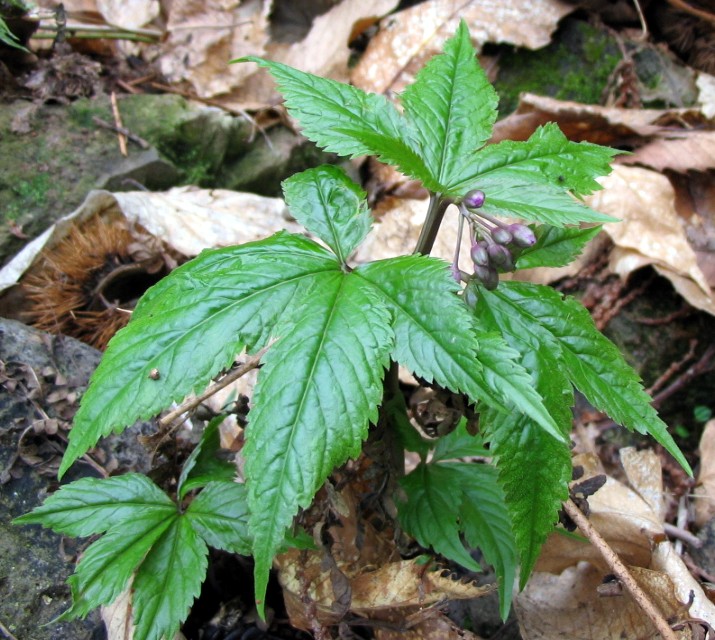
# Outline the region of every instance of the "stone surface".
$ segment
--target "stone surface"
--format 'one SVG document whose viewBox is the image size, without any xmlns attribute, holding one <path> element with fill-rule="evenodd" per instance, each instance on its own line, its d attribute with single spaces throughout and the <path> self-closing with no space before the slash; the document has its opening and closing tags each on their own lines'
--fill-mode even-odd
<svg viewBox="0 0 715 640">
<path fill-rule="evenodd" d="M 65 538 L 39 526 L 13 526 L 10 521 L 38 506 L 57 486 L 55 471 L 63 446 L 60 438 L 43 433 L 35 434 L 32 426 L 43 415 L 62 421 L 67 415 L 68 403 L 59 402 L 51 395 L 62 389 L 71 393 L 81 391 L 99 361 L 101 353 L 74 339 L 46 334 L 14 321 L 0 319 L 0 358 L 4 373 L 0 387 L 0 622 L 19 640 L 96 640 L 104 637 L 104 627 L 97 612 L 92 612 L 85 621 L 52 622 L 70 606 L 70 592 L 65 580 L 73 571 L 76 557 L 86 545 L 86 541 Z M 150 456 L 138 443 L 136 435 L 149 429 L 141 424 L 103 441 L 92 457 L 118 472 L 130 470 L 147 471 L 150 464 Z M 69 470 L 65 481 L 98 474 L 91 466 L 79 461 Z M 62 385 L 53 385 L 53 381 L 62 380 Z M 33 382 L 41 383 L 33 392 Z"/>
</svg>

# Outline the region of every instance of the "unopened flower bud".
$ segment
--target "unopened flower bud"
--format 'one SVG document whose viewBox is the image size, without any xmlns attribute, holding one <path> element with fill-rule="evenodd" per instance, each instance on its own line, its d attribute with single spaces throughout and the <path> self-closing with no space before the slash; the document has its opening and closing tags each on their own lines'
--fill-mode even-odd
<svg viewBox="0 0 715 640">
<path fill-rule="evenodd" d="M 533 231 L 527 226 L 520 224 L 511 224 L 508 228 L 513 237 L 513 241 L 518 247 L 525 248 L 533 246 L 536 241 L 536 237 Z"/>
<path fill-rule="evenodd" d="M 511 243 L 513 239 L 512 234 L 507 230 L 500 227 L 493 230 L 491 234 L 494 241 L 495 242 L 501 245 L 505 245 Z"/>
<path fill-rule="evenodd" d="M 473 309 L 476 307 L 478 300 L 478 292 L 477 281 L 474 279 L 470 279 L 465 288 L 463 294 L 463 299 L 469 308 Z"/>
<path fill-rule="evenodd" d="M 484 192 L 480 190 L 476 189 L 468 192 L 464 197 L 463 202 L 466 207 L 470 209 L 474 209 L 482 207 L 485 201 L 486 196 Z"/>
<path fill-rule="evenodd" d="M 505 271 L 510 271 L 514 269 L 513 257 L 509 249 L 502 245 L 497 244 L 493 244 L 488 247 L 488 255 L 493 265 Z"/>
<path fill-rule="evenodd" d="M 474 274 L 476 279 L 480 281 L 487 290 L 494 290 L 498 286 L 499 278 L 497 271 L 492 267 L 483 266 L 479 265 L 475 265 Z"/>
<path fill-rule="evenodd" d="M 487 249 L 487 243 L 483 241 L 479 241 L 472 246 L 470 253 L 472 260 L 475 265 L 479 265 L 486 266 L 489 264 L 489 255 Z"/>
</svg>

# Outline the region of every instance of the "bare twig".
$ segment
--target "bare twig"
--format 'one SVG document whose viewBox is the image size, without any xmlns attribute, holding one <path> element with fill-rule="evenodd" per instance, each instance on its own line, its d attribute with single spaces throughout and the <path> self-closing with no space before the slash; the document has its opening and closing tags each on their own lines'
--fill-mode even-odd
<svg viewBox="0 0 715 640">
<path fill-rule="evenodd" d="M 715 26 L 715 15 L 706 11 L 700 10 L 692 7 L 683 0 L 667 0 L 668 3 L 680 10 L 700 18 L 714 26 Z"/>
<path fill-rule="evenodd" d="M 167 414 L 158 421 L 160 428 L 166 428 L 185 413 L 194 409 L 207 399 L 216 393 L 237 380 L 245 374 L 259 366 L 261 358 L 268 349 L 264 348 L 254 355 L 249 357 L 243 364 L 230 371 L 222 378 L 211 386 L 202 394 L 194 398 L 189 399 Z"/>
<path fill-rule="evenodd" d="M 642 32 L 639 38 L 641 41 L 645 41 L 648 36 L 648 29 L 646 21 L 640 5 L 639 0 L 633 0 L 633 3 L 636 9 L 638 15 L 642 30 Z"/>
<path fill-rule="evenodd" d="M 18 640 L 5 626 L 1 621 L 0 623 L 0 633 L 8 640 Z"/>
<path fill-rule="evenodd" d="M 144 139 L 134 134 L 124 127 L 120 127 L 114 124 L 108 122 L 96 116 L 93 117 L 93 122 L 99 126 L 124 135 L 129 140 L 135 143 L 143 149 L 149 149 L 151 145 Z"/>
<path fill-rule="evenodd" d="M 116 97 L 116 94 L 113 90 L 110 94 L 110 101 L 112 109 L 112 112 L 115 122 L 120 152 L 125 158 L 128 154 L 127 149 L 127 138 L 121 131 L 124 127 L 121 118 Z"/>
<path fill-rule="evenodd" d="M 648 596 L 638 584 L 618 556 L 573 501 L 570 499 L 562 504 L 566 512 L 584 534 L 601 554 L 613 573 L 621 582 L 636 602 L 652 622 L 664 640 L 677 640 L 677 635 L 671 628 L 669 624 Z"/>
<path fill-rule="evenodd" d="M 690 546 L 697 548 L 702 547 L 703 542 L 693 534 L 685 529 L 668 523 L 664 523 L 664 532 L 670 537 L 686 543 Z"/>
<path fill-rule="evenodd" d="M 698 361 L 691 366 L 679 377 L 670 385 L 664 389 L 653 398 L 653 406 L 657 408 L 663 402 L 668 398 L 689 384 L 694 378 L 715 368 L 715 364 L 713 361 L 715 358 L 715 345 L 711 345 L 706 350 Z"/>
<path fill-rule="evenodd" d="M 689 361 L 693 359 L 698 342 L 697 339 L 691 339 L 689 343 L 689 348 L 687 353 L 680 359 L 669 366 L 647 390 L 647 393 L 652 396 L 663 388 L 671 378 L 681 370 Z"/>
</svg>

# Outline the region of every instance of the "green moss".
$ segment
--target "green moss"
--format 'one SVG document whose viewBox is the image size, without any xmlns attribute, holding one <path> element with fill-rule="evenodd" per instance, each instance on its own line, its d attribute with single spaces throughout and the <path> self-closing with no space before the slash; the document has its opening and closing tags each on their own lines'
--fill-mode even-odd
<svg viewBox="0 0 715 640">
<path fill-rule="evenodd" d="M 600 103 L 602 93 L 613 71 L 621 58 L 617 43 L 605 33 L 584 22 L 573 20 L 566 20 L 555 36 L 553 42 L 545 48 L 535 51 L 520 49 L 511 49 L 502 53 L 499 59 L 499 74 L 494 84 L 500 97 L 499 111 L 502 117 L 517 108 L 520 93 L 527 92 L 590 104 Z"/>
</svg>

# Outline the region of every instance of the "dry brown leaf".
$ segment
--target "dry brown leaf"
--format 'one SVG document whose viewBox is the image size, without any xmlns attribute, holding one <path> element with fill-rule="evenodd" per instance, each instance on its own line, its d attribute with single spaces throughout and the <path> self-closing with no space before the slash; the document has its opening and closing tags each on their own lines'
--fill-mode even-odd
<svg viewBox="0 0 715 640">
<path fill-rule="evenodd" d="M 105 20 L 110 25 L 115 26 L 130 30 L 140 28 L 147 25 L 160 15 L 160 8 L 158 0 L 96 0 L 97 8 Z"/>
<path fill-rule="evenodd" d="M 671 183 L 665 176 L 650 170 L 635 167 L 615 166 L 613 172 L 600 180 L 604 188 L 586 199 L 588 204 L 595 209 L 619 218 L 622 222 L 605 224 L 604 228 L 616 245 L 610 257 L 610 269 L 624 278 L 633 271 L 647 265 L 663 269 L 663 274 L 667 277 L 672 273 L 693 283 L 700 289 L 700 295 L 692 295 L 692 291 L 682 288 L 681 294 L 694 306 L 715 315 L 715 300 L 705 277 L 698 266 L 696 256 L 687 239 L 675 207 L 675 194 Z"/>
<path fill-rule="evenodd" d="M 635 164 L 644 165 L 660 171 L 668 169 L 678 172 L 684 173 L 688 171 L 704 171 L 715 167 L 715 131 L 682 130 L 665 133 L 655 140 L 639 148 L 631 155 L 620 158 L 620 162 L 624 164 Z"/>
<path fill-rule="evenodd" d="M 397 5 L 397 0 L 343 0 L 315 19 L 306 37 L 295 43 L 278 42 L 271 40 L 269 20 L 272 3 L 268 0 L 245 0 L 239 3 L 227 3 L 220 0 L 206 2 L 186 1 L 172 5 L 169 13 L 168 36 L 160 62 L 162 73 L 173 82 L 187 82 L 201 98 L 215 98 L 223 105 L 234 108 L 255 109 L 276 104 L 280 98 L 267 72 L 249 64 L 228 64 L 229 60 L 248 55 L 265 57 L 320 76 L 343 80 L 348 78 L 349 45 L 356 25 L 375 20 L 388 13 Z"/>
<path fill-rule="evenodd" d="M 488 42 L 501 42 L 534 49 L 547 45 L 560 19 L 572 11 L 574 7 L 558 0 L 428 0 L 391 16 L 385 21 L 380 32 L 373 39 L 351 75 L 354 84 L 366 90 L 381 93 L 388 91 L 396 94 L 414 79 L 414 74 L 435 54 L 440 52 L 444 41 L 454 34 L 461 18 L 467 22 L 473 41 L 478 48 Z"/>
<path fill-rule="evenodd" d="M 695 523 L 698 527 L 702 527 L 715 516 L 715 419 L 711 419 L 705 426 L 699 443 L 700 461 L 700 466 L 694 490 Z"/>
<path fill-rule="evenodd" d="M 654 637 L 654 630 L 651 622 L 626 591 L 620 596 L 600 597 L 597 591 L 607 573 L 587 563 L 581 563 L 557 576 L 545 573 L 537 573 L 532 576 L 524 591 L 515 598 L 515 608 L 519 621 L 521 633 L 524 640 L 616 640 Z M 666 574 L 636 567 L 630 569 L 639 585 L 657 605 L 665 616 L 682 614 L 682 604 L 676 595 L 672 582 Z M 678 638 L 692 638 L 689 631 L 678 632 Z"/>
<path fill-rule="evenodd" d="M 697 109 L 630 109 L 583 104 L 571 101 L 564 101 L 553 98 L 526 93 L 521 95 L 517 110 L 496 124 L 491 141 L 496 142 L 506 139 L 517 140 L 526 140 L 538 126 L 551 122 L 556 122 L 568 138 L 575 141 L 587 140 L 599 144 L 636 144 L 639 138 L 650 138 L 673 130 L 662 124 L 672 122 L 696 122 L 703 119 Z"/>
<path fill-rule="evenodd" d="M 653 512 L 658 521 L 663 521 L 665 517 L 665 503 L 663 497 L 662 469 L 659 456 L 651 449 L 639 451 L 633 447 L 627 447 L 619 451 L 620 460 L 626 475 L 629 484 L 647 504 Z"/>
<path fill-rule="evenodd" d="M 101 616 L 107 631 L 107 640 L 132 640 L 134 636 L 134 632 L 135 628 L 132 619 L 131 593 L 131 588 L 127 588 L 109 605 L 101 606 Z M 177 632 L 172 640 L 187 640 L 181 632 Z"/>
</svg>

